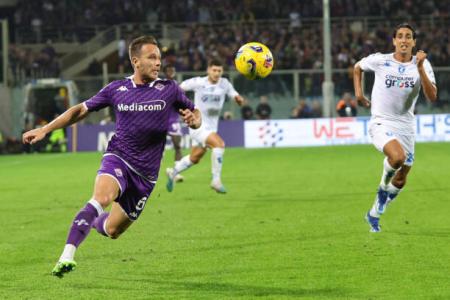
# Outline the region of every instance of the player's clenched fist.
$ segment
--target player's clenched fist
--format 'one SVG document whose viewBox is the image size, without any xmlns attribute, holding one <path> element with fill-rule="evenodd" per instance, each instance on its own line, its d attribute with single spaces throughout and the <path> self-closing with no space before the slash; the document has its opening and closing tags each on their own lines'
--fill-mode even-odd
<svg viewBox="0 0 450 300">
<path fill-rule="evenodd" d="M 201 123 L 201 119 L 200 112 L 197 110 L 192 111 L 188 109 L 180 109 L 179 111 L 182 117 L 184 122 L 190 127 L 194 129 L 198 129 L 200 127 Z"/>
<path fill-rule="evenodd" d="M 422 50 L 419 50 L 416 54 L 416 62 L 418 67 L 421 67 L 427 56 L 427 53 Z"/>
<path fill-rule="evenodd" d="M 23 134 L 22 141 L 23 139 L 23 143 L 34 144 L 44 138 L 46 134 L 43 128 L 38 128 L 29 131 Z"/>
</svg>

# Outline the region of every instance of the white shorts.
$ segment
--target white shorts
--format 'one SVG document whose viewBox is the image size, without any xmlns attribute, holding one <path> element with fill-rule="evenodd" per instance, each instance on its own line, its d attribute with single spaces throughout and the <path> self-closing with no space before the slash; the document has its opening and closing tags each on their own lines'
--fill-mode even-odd
<svg viewBox="0 0 450 300">
<path fill-rule="evenodd" d="M 385 145 L 392 140 L 396 139 L 400 143 L 404 150 L 406 155 L 406 160 L 404 164 L 411 167 L 414 161 L 414 157 L 415 135 L 408 135 L 398 134 L 390 128 L 378 122 L 372 122 L 369 126 L 369 133 L 372 140 L 373 145 L 382 153 Z"/>
<path fill-rule="evenodd" d="M 208 137 L 211 133 L 213 133 L 217 132 L 217 130 L 213 130 L 209 128 L 207 128 L 202 125 L 197 129 L 193 129 L 189 128 L 189 133 L 192 140 L 192 146 L 201 147 L 206 147 L 206 141 Z"/>
</svg>

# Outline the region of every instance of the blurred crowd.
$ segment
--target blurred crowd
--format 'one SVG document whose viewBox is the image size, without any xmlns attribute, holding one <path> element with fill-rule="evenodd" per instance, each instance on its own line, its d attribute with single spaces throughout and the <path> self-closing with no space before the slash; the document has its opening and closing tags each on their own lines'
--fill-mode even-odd
<svg viewBox="0 0 450 300">
<path fill-rule="evenodd" d="M 20 47 L 14 44 L 9 45 L 9 65 L 11 72 L 12 85 L 23 82 L 30 79 L 43 78 L 57 78 L 60 74 L 60 67 L 58 58 L 55 50 L 50 41 L 48 41 L 45 47 L 38 51 L 28 48 Z"/>
<path fill-rule="evenodd" d="M 123 23 L 145 23 L 155 27 L 162 22 L 183 22 L 187 24 L 172 45 L 162 45 L 164 63 L 174 65 L 178 71 L 205 71 L 209 58 L 220 57 L 228 67 L 232 69 L 235 52 L 244 42 L 259 41 L 269 46 L 275 57 L 275 69 L 314 69 L 319 72 L 299 75 L 299 89 L 301 97 L 320 97 L 323 77 L 319 70 L 323 67 L 322 38 L 322 0 L 303 1 L 291 0 L 188 0 L 170 1 L 148 0 L 81 0 L 75 1 L 63 0 L 19 0 L 14 17 L 15 28 L 34 33 L 34 42 L 41 42 L 42 33 L 50 28 L 58 28 L 69 35 L 71 41 L 84 41 L 76 35 L 82 27 L 102 25 L 115 25 Z M 352 67 L 357 60 L 373 52 L 392 52 L 392 28 L 403 20 L 409 20 L 417 30 L 418 48 L 426 51 L 433 67 L 447 66 L 450 59 L 449 21 L 450 1 L 430 0 L 417 1 L 407 0 L 332 0 L 330 4 L 331 17 L 348 17 L 332 20 L 331 30 L 333 67 L 342 71 L 333 75 L 336 93 L 341 94 L 352 89 Z M 60 73 L 58 57 L 49 42 L 44 49 L 38 51 L 15 45 L 10 46 L 10 63 L 13 80 L 18 83 L 25 78 L 48 77 L 58 77 Z M 128 35 L 119 41 L 117 59 L 109 63 L 111 72 L 127 73 L 132 71 L 127 55 L 127 44 L 134 36 Z M 256 96 L 267 94 L 272 90 L 282 90 L 286 80 L 281 75 L 261 88 Z M 101 75 L 101 62 L 93 60 L 84 74 Z M 386 17 L 386 22 L 375 21 L 369 24 L 371 17 Z M 356 18 L 360 16 L 370 18 Z"/>
<path fill-rule="evenodd" d="M 44 0 L 19 0 L 14 16 L 15 27 L 23 32 L 35 32 L 35 41 L 43 42 L 40 37 L 43 31 L 58 27 L 71 36 L 86 26 L 101 25 L 115 25 L 123 23 L 146 23 L 154 25 L 163 22 L 190 22 L 178 44 L 168 52 L 170 63 L 175 64 L 180 71 L 188 70 L 193 71 L 204 70 L 209 58 L 216 56 L 223 57 L 228 65 L 232 65 L 234 53 L 244 42 L 259 41 L 268 45 L 275 55 L 276 69 L 317 69 L 322 67 L 322 27 L 318 20 L 314 23 L 304 23 L 304 18 L 322 18 L 322 0 L 303 1 L 291 0 L 243 0 L 188 0 L 170 1 L 148 0 L 80 0 L 76 1 Z M 388 52 L 392 50 L 391 39 L 393 24 L 385 22 L 377 22 L 378 26 L 369 28 L 363 21 L 357 21 L 353 17 L 385 16 L 391 20 L 409 19 L 413 25 L 417 26 L 418 38 L 418 46 L 428 52 L 430 60 L 434 66 L 447 65 L 450 58 L 449 23 L 450 1 L 430 0 L 419 1 L 405 0 L 335 0 L 330 2 L 331 17 L 352 17 L 332 24 L 332 42 L 333 64 L 334 68 L 344 68 L 354 64 L 355 60 L 375 51 L 380 52 Z M 422 17 L 437 19 L 434 23 L 420 21 Z M 447 17 L 447 23 L 440 24 L 439 17 Z M 263 19 L 271 21 L 263 22 L 256 22 Z"/>
<path fill-rule="evenodd" d="M 214 57 L 220 57 L 228 67 L 233 67 L 235 51 L 246 41 L 259 41 L 269 46 L 275 56 L 275 69 L 322 69 L 323 65 L 322 36 L 321 26 L 293 26 L 285 21 L 279 21 L 248 23 L 231 23 L 227 25 L 210 25 L 195 23 L 185 28 L 177 45 L 162 47 L 165 63 L 175 65 L 178 71 L 205 71 L 208 60 Z M 340 69 L 351 68 L 357 60 L 374 52 L 388 53 L 393 51 L 392 40 L 392 31 L 393 25 L 380 24 L 367 31 L 363 29 L 362 21 L 355 20 L 351 22 L 346 19 L 333 23 L 331 27 L 333 68 Z M 13 45 L 10 50 L 11 69 L 15 78 L 32 77 L 50 77 L 59 75 L 59 66 L 57 56 L 50 42 L 46 47 L 39 52 L 19 47 Z M 441 25 L 436 21 L 435 25 L 425 22 L 416 28 L 418 41 L 417 47 L 426 51 L 433 66 L 447 66 L 450 59 L 450 42 L 449 37 L 450 27 Z M 119 40 L 117 66 L 112 68 L 113 72 L 122 73 L 132 71 L 127 55 L 127 44 L 133 37 Z M 312 90 L 322 81 L 321 73 L 301 81 L 301 90 L 309 90 L 314 94 L 320 93 L 320 85 L 317 91 Z M 348 81 L 350 73 L 336 77 L 334 81 L 346 91 L 350 88 Z M 97 75 L 101 72 L 95 70 L 88 70 L 90 75 Z"/>
<path fill-rule="evenodd" d="M 233 68 L 235 51 L 246 41 L 258 41 L 267 45 L 272 50 L 275 60 L 275 69 L 308 69 L 319 70 L 323 69 L 322 32 L 321 26 L 304 26 L 294 27 L 290 24 L 274 22 L 270 23 L 232 23 L 227 26 L 215 26 L 196 24 L 186 28 L 176 50 L 170 48 L 165 54 L 166 62 L 176 66 L 178 71 L 202 71 L 206 69 L 208 60 L 214 57 L 220 57 L 231 70 Z M 376 52 L 388 53 L 393 52 L 392 37 L 394 25 L 380 24 L 367 31 L 363 29 L 362 21 L 349 21 L 343 19 L 337 23 L 333 23 L 331 30 L 332 56 L 332 64 L 334 69 L 344 69 L 339 73 L 335 73 L 333 79 L 337 93 L 341 94 L 345 91 L 352 90 L 353 65 L 361 58 Z M 439 21 L 432 25 L 425 21 L 422 25 L 417 26 L 417 49 L 423 49 L 428 53 L 427 57 L 434 67 L 447 66 L 450 59 L 450 26 L 440 26 Z M 303 96 L 317 96 L 321 95 L 322 72 L 310 74 L 301 74 L 299 79 L 300 91 Z"/>
<path fill-rule="evenodd" d="M 322 45 L 322 26 L 302 26 L 295 28 L 291 26 L 282 26 L 276 22 L 267 24 L 261 23 L 231 24 L 227 26 L 213 26 L 198 24 L 192 25 L 185 30 L 178 46 L 178 50 L 169 54 L 168 60 L 180 70 L 204 70 L 208 60 L 213 57 L 222 57 L 228 65 L 232 67 L 235 52 L 245 41 L 258 41 L 268 45 L 274 54 L 276 69 L 321 69 L 323 60 Z M 347 22 L 344 18 L 341 22 L 333 24 L 331 29 L 333 68 L 347 68 L 363 57 L 375 52 L 389 53 L 393 51 L 392 40 L 393 26 L 388 26 L 381 24 L 368 31 L 363 30 L 361 21 Z M 424 49 L 428 54 L 428 58 L 434 66 L 447 66 L 450 59 L 450 42 L 449 38 L 450 28 L 438 25 L 432 26 L 427 24 L 417 27 L 417 48 Z"/>
<path fill-rule="evenodd" d="M 165 22 L 198 22 L 202 23 L 224 21 L 235 21 L 239 20 L 248 21 L 266 19 L 284 19 L 289 18 L 296 22 L 300 23 L 302 18 L 322 18 L 322 0 L 303 1 L 293 0 L 190 0 L 167 1 L 151 0 L 79 0 L 75 1 L 63 0 L 19 0 L 14 16 L 15 24 L 31 31 L 41 31 L 47 27 L 64 27 L 78 28 L 89 25 L 113 25 L 121 23 L 137 23 L 146 22 L 150 23 Z M 418 15 L 448 16 L 450 9 L 449 1 L 431 0 L 416 1 L 407 0 L 332 0 L 330 4 L 331 17 L 378 16 L 383 16 L 391 18 L 402 17 L 411 17 L 415 19 Z"/>
</svg>

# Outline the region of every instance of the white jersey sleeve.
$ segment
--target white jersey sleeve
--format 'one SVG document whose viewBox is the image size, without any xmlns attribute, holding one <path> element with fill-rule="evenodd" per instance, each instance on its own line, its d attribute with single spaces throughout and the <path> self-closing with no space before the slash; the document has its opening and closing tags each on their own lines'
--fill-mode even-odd
<svg viewBox="0 0 450 300">
<path fill-rule="evenodd" d="M 231 83 L 231 82 L 228 81 L 228 79 L 224 78 L 227 86 L 227 92 L 226 92 L 229 97 L 234 99 L 235 97 L 239 95 L 239 94 L 235 89 Z"/>
<path fill-rule="evenodd" d="M 357 63 L 363 71 L 372 71 L 374 72 L 378 70 L 378 67 L 381 61 L 384 59 L 384 55 L 380 53 L 375 53 L 363 58 Z"/>
<path fill-rule="evenodd" d="M 200 78 L 198 77 L 192 77 L 194 78 L 187 79 L 180 83 L 179 87 L 185 91 L 194 91 L 199 87 L 200 83 L 198 79 Z"/>
</svg>

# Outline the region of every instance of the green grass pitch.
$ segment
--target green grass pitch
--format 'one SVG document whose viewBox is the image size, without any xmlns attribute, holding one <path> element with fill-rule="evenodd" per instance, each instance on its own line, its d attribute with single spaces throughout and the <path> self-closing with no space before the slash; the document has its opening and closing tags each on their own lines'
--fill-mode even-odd
<svg viewBox="0 0 450 300">
<path fill-rule="evenodd" d="M 221 196 L 209 188 L 210 174 L 209 155 L 198 165 L 184 173 L 186 181 L 175 186 L 174 193 L 167 193 L 163 173 L 143 213 L 137 222 L 118 240 L 109 240 L 93 231 L 77 252 L 78 269 L 62 279 L 50 276 L 50 272 L 61 253 L 72 218 L 91 196 L 94 180 L 101 158 L 101 153 L 16 155 L 0 157 L 0 299 L 311 299 L 450 299 L 450 143 L 416 144 L 416 160 L 405 189 L 388 209 L 381 221 L 383 233 L 371 234 L 363 218 L 373 201 L 381 173 L 383 156 L 370 145 L 309 148 L 263 149 L 226 149 L 223 180 L 230 193 Z M 162 172 L 172 161 L 174 152 L 167 152 L 163 161 Z"/>
</svg>

